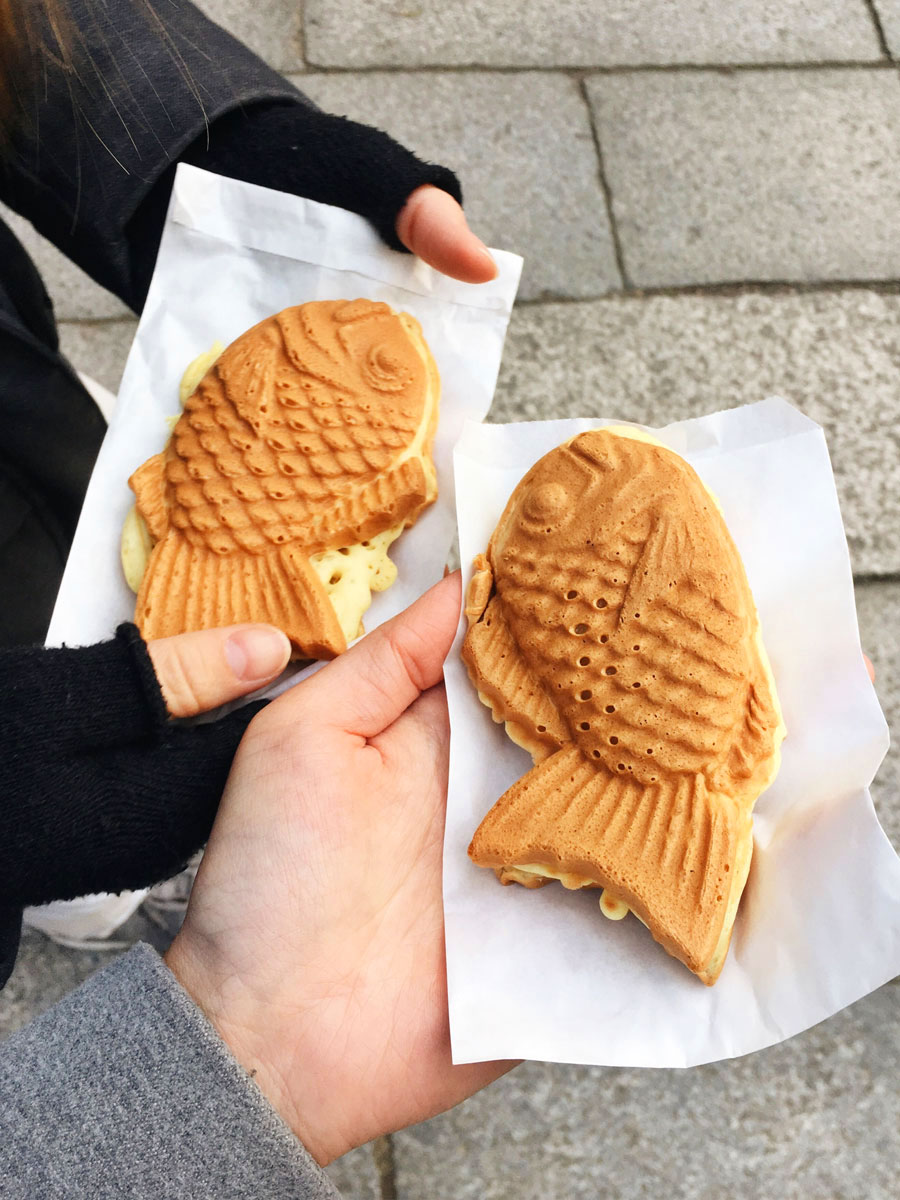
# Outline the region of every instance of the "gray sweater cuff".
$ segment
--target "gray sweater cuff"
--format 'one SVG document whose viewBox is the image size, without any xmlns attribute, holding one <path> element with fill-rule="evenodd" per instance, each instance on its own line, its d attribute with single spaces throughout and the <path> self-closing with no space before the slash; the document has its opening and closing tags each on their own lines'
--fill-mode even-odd
<svg viewBox="0 0 900 1200">
<path fill-rule="evenodd" d="M 73 1200 L 118 1200 L 122 1197 L 234 1200 L 265 1196 L 266 1200 L 334 1200 L 339 1193 L 281 1120 L 153 950 L 141 944 L 93 977 L 38 1019 L 0 1045 L 0 1192 L 11 1200 L 63 1197 Z"/>
</svg>

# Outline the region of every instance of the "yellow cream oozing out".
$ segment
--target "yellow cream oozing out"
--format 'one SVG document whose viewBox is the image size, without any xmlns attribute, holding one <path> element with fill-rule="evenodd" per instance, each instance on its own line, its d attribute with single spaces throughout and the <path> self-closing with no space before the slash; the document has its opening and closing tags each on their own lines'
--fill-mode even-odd
<svg viewBox="0 0 900 1200">
<path fill-rule="evenodd" d="M 194 392 L 202 379 L 226 348 L 217 339 L 210 348 L 193 359 L 186 369 L 179 384 L 179 400 L 183 409 L 187 400 Z"/>
<path fill-rule="evenodd" d="M 387 590 L 397 578 L 397 568 L 387 555 L 390 546 L 403 532 L 403 525 L 398 525 L 372 537 L 363 543 L 326 551 L 311 556 L 310 563 L 325 588 L 346 639 L 350 642 L 362 634 L 362 616 L 371 604 L 371 592 Z"/>
<path fill-rule="evenodd" d="M 541 864 L 523 864 L 504 868 L 504 874 L 507 880 L 527 884 L 529 877 L 538 876 L 558 881 L 569 890 L 578 890 L 586 887 L 597 886 L 594 880 L 573 872 L 560 872 Z M 600 896 L 599 905 L 602 913 L 611 920 L 619 920 L 625 917 L 630 910 L 627 904 L 611 895 L 607 890 L 603 889 Z"/>
</svg>

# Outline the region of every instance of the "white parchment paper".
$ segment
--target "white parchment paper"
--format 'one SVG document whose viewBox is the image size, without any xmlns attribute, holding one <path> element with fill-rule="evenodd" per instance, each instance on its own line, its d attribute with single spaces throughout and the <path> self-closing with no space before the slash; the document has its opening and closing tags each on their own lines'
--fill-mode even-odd
<svg viewBox="0 0 900 1200">
<path fill-rule="evenodd" d="M 888 730 L 862 660 L 848 551 L 823 432 L 816 424 L 778 398 L 670 426 L 652 433 L 687 459 L 720 500 L 756 599 L 788 730 L 779 778 L 755 805 L 755 853 L 726 964 L 715 988 L 707 988 L 665 953 L 633 915 L 614 923 L 601 916 L 597 892 L 568 892 L 556 883 L 537 890 L 500 886 L 492 872 L 475 867 L 465 854 L 473 832 L 497 797 L 531 767 L 531 756 L 513 744 L 480 703 L 458 655 L 465 627 L 462 623 L 445 671 L 452 729 L 450 781 L 444 860 L 444 890 L 451 1032 L 454 1062 L 522 1058 L 602 1065 L 674 1067 L 741 1055 L 781 1041 L 830 1016 L 900 972 L 900 862 L 877 821 L 868 788 L 888 746 Z M 609 421 L 573 420 L 493 426 L 467 425 L 455 453 L 461 560 L 467 585 L 473 557 L 484 549 L 513 488 L 538 458 L 571 436 Z"/>
<path fill-rule="evenodd" d="M 134 500 L 126 480 L 145 459 L 162 449 L 170 433 L 165 419 L 179 413 L 178 384 L 188 363 L 218 340 L 226 345 L 257 321 L 288 306 L 312 300 L 367 297 L 413 314 L 420 322 L 442 377 L 440 415 L 434 450 L 439 498 L 390 549 L 399 577 L 389 590 L 375 595 L 364 620 L 367 631 L 398 613 L 440 577 L 455 533 L 452 448 L 466 419 L 480 421 L 489 409 L 523 260 L 514 254 L 493 250 L 500 274 L 493 282 L 473 287 L 444 277 L 416 258 L 387 249 L 366 221 L 350 212 L 179 165 L 152 284 L 122 380 L 117 403 L 90 482 L 48 634 L 48 644 L 86 645 L 110 637 L 120 622 L 133 618 L 135 599 L 123 577 L 119 554 L 122 523 Z M 140 892 L 123 905 L 121 897 L 67 903 L 28 912 L 26 919 L 55 934 L 104 937 L 131 914 L 146 893 Z"/>
</svg>

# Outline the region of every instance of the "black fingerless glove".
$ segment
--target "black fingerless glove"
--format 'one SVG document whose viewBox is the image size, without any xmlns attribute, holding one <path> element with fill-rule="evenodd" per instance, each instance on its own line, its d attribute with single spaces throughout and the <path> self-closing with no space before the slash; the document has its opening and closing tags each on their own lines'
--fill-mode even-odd
<svg viewBox="0 0 900 1200">
<path fill-rule="evenodd" d="M 182 157 L 182 161 L 237 179 L 294 194 L 356 212 L 368 220 L 390 248 L 406 251 L 395 232 L 396 219 L 410 193 L 418 187 L 430 183 L 463 202 L 458 177 L 448 168 L 421 160 L 382 130 L 303 104 L 278 101 L 230 112 L 214 123 L 208 136 L 201 137 Z"/>
<path fill-rule="evenodd" d="M 0 910 L 98 892 L 142 888 L 177 872 L 207 839 L 238 742 L 261 702 L 246 706 L 219 722 L 187 725 L 169 719 L 147 649 L 134 625 L 124 624 L 113 641 L 77 650 L 28 648 L 0 652 L 0 711 L 3 715 L 3 744 L 0 748 Z"/>
<path fill-rule="evenodd" d="M 455 174 L 446 167 L 422 161 L 383 131 L 318 109 L 306 102 L 266 101 L 222 116 L 180 156 L 183 161 L 222 175 L 344 208 L 366 217 L 391 249 L 406 251 L 396 234 L 395 222 L 408 196 L 418 187 L 430 183 L 462 202 L 461 186 Z M 174 167 L 156 182 L 128 227 L 138 279 L 135 284 L 142 302 L 147 290 L 164 221 L 174 174 Z"/>
</svg>

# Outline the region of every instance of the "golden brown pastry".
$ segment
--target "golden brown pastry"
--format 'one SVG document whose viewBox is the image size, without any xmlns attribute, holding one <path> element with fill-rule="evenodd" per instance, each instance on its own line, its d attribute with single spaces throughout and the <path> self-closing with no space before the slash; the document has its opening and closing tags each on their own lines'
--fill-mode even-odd
<svg viewBox="0 0 900 1200">
<path fill-rule="evenodd" d="M 783 725 L 744 567 L 714 500 L 686 461 L 647 437 L 605 430 L 582 434 L 542 458 L 516 487 L 470 583 L 465 610 L 470 624 L 462 654 L 480 696 L 515 741 L 531 751 L 536 765 L 498 800 L 475 833 L 468 853 L 477 865 L 494 868 L 502 882 L 536 887 L 558 878 L 567 888 L 602 887 L 604 909 L 613 917 L 632 909 L 662 945 L 708 984 L 714 983 L 723 964 L 752 852 L 752 807 L 778 771 Z"/>
<path fill-rule="evenodd" d="M 129 480 L 154 546 L 138 595 L 135 620 L 146 639 L 241 621 L 269 621 L 287 632 L 297 657 L 329 658 L 342 652 L 357 629 L 343 629 L 335 603 L 346 558 L 358 547 L 378 544 L 382 557 L 390 537 L 411 524 L 438 493 L 431 451 L 438 417 L 439 375 L 416 320 L 381 303 L 358 300 L 312 302 L 285 310 L 253 327 L 225 349 L 189 396 L 166 450 L 148 460 Z"/>
</svg>

